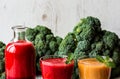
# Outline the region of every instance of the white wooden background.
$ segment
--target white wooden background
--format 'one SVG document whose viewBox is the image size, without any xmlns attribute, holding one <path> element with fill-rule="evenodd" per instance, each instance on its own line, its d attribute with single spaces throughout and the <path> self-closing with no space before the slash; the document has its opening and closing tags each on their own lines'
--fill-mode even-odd
<svg viewBox="0 0 120 79">
<path fill-rule="evenodd" d="M 97 17 L 101 20 L 102 24 L 102 28 L 105 29 L 115 32 L 120 36 L 120 31 L 119 33 L 120 27 L 120 0 L 0 0 L 0 40 L 6 43 L 8 43 L 12 38 L 13 34 L 11 28 L 12 26 L 19 25 L 24 25 L 30 27 L 34 27 L 39 24 L 48 26 L 53 31 L 55 35 L 58 35 L 64 37 L 68 32 L 72 31 L 73 27 L 79 22 L 80 18 L 88 16 L 93 16 Z"/>
</svg>

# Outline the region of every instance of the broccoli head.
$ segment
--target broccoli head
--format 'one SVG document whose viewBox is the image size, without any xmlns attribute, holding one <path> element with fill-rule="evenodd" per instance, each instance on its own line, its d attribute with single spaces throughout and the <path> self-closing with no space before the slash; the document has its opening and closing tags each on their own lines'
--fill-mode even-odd
<svg viewBox="0 0 120 79">
<path fill-rule="evenodd" d="M 112 60 L 113 58 L 113 61 L 117 64 L 115 65 L 119 65 L 120 63 L 120 52 L 119 48 L 115 48 L 113 51 Z"/>
<path fill-rule="evenodd" d="M 101 31 L 101 24 L 99 20 L 99 19 L 89 16 L 89 17 L 81 19 L 81 22 L 76 25 L 73 30 L 74 34 L 76 35 L 77 41 L 86 40 L 87 40 L 91 41 L 94 37 L 95 35 Z"/>
<path fill-rule="evenodd" d="M 33 29 L 38 33 L 40 33 L 44 35 L 51 34 L 52 34 L 51 30 L 45 26 L 42 26 L 38 25 Z"/>
<path fill-rule="evenodd" d="M 82 41 L 79 41 L 77 45 L 77 48 L 82 51 L 88 51 L 86 50 L 90 49 L 90 41 L 86 40 Z"/>
<path fill-rule="evenodd" d="M 64 38 L 60 44 L 59 49 L 59 53 L 57 54 L 61 54 L 66 55 L 69 53 L 73 53 L 75 48 L 76 48 L 76 43 L 77 43 L 75 35 L 72 33 L 68 33 L 65 38 Z"/>
<path fill-rule="evenodd" d="M 34 42 L 36 35 L 37 32 L 33 29 L 32 28 L 28 28 L 26 31 L 26 36 L 28 40 L 34 43 Z"/>
<path fill-rule="evenodd" d="M 39 66 L 39 58 L 46 55 L 52 55 L 57 52 L 58 52 L 58 49 L 60 42 L 61 44 L 62 38 L 57 36 L 55 37 L 49 28 L 48 28 L 44 26 L 37 25 L 36 27 L 32 28 L 28 28 L 26 32 L 26 37 L 27 37 L 29 41 L 33 42 L 34 45 L 36 50 L 36 74 L 37 74 L 41 73 L 38 71 L 40 71 Z"/>
<path fill-rule="evenodd" d="M 91 46 L 91 48 L 88 52 L 87 50 L 89 57 L 96 57 L 98 55 L 102 55 L 104 50 L 104 45 L 103 41 L 97 41 L 96 43 L 96 41 L 92 43 Z"/>
<path fill-rule="evenodd" d="M 113 32 L 107 31 L 108 30 L 103 30 L 101 29 L 101 25 L 100 20 L 94 17 L 89 16 L 80 20 L 82 21 L 80 22 L 74 27 L 73 32 L 75 34 L 77 41 L 77 45 L 74 51 L 74 53 L 76 57 L 77 58 L 83 56 L 92 57 L 96 57 L 98 55 L 104 56 L 108 56 L 112 58 L 116 65 L 119 67 L 118 65 L 120 64 L 120 40 L 118 36 Z M 112 73 L 113 73 L 111 77 L 111 78 L 119 76 L 120 71 L 120 67 L 119 70 L 116 66 L 116 68 L 112 69 Z M 77 73 L 73 73 L 75 74 L 73 75 L 77 77 Z M 78 79 L 76 78 L 74 77 L 74 79 Z M 77 67 L 74 68 L 77 69 Z M 76 71 L 75 69 L 74 71 Z"/>
<path fill-rule="evenodd" d="M 57 36 L 55 37 L 58 45 L 59 44 L 61 43 L 63 39 L 61 37 Z"/>
<path fill-rule="evenodd" d="M 58 50 L 58 45 L 56 41 L 50 41 L 49 46 L 50 50 L 54 53 L 53 54 Z"/>
<path fill-rule="evenodd" d="M 45 39 L 48 44 L 50 41 L 55 41 L 56 40 L 53 34 L 47 34 Z"/>
<path fill-rule="evenodd" d="M 117 45 L 118 41 L 118 37 L 115 33 L 108 31 L 104 31 L 103 40 L 106 45 L 109 49 L 112 49 Z"/>
</svg>

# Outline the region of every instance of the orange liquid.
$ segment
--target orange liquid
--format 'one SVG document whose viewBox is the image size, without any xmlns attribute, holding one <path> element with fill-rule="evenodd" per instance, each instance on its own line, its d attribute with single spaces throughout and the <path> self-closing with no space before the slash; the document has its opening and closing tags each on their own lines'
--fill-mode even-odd
<svg viewBox="0 0 120 79">
<path fill-rule="evenodd" d="M 107 67 L 105 64 L 101 63 L 94 58 L 89 58 L 85 59 L 82 59 L 78 61 L 78 66 L 80 79 L 109 79 L 110 78 L 111 68 Z"/>
</svg>

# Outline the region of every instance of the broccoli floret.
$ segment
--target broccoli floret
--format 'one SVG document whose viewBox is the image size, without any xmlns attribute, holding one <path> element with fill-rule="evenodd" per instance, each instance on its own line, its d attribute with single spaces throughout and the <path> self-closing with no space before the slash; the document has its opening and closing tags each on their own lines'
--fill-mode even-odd
<svg viewBox="0 0 120 79">
<path fill-rule="evenodd" d="M 80 51 L 78 50 L 80 49 L 76 49 L 74 53 L 74 58 L 76 61 L 79 57 L 83 58 L 81 57 L 88 57 L 86 52 Z M 79 51 L 79 52 L 78 53 L 78 51 Z"/>
<path fill-rule="evenodd" d="M 117 45 L 118 41 L 118 36 L 114 33 L 109 31 L 105 31 L 105 33 L 103 37 L 103 40 L 107 47 L 110 47 L 108 48 L 112 49 Z"/>
<path fill-rule="evenodd" d="M 47 50 L 45 54 L 46 55 L 53 55 L 55 53 L 50 50 Z"/>
<path fill-rule="evenodd" d="M 88 53 L 89 55 L 89 57 L 96 57 L 98 55 L 103 55 L 103 51 L 105 51 L 104 46 L 104 45 L 103 41 L 97 41 L 99 42 L 95 42 L 91 44 L 91 48 Z M 104 54 L 107 54 L 107 52 L 104 52 Z M 108 51 L 108 53 L 109 53 L 109 52 Z"/>
<path fill-rule="evenodd" d="M 59 44 L 61 43 L 63 39 L 61 37 L 57 36 L 55 37 L 58 45 Z"/>
<path fill-rule="evenodd" d="M 4 54 L 5 46 L 6 46 L 1 40 L 0 43 L 0 60 L 4 58 Z"/>
<path fill-rule="evenodd" d="M 99 51 L 95 49 L 88 53 L 89 55 L 89 57 L 97 57 L 95 56 L 100 55 L 101 51 L 100 53 Z"/>
<path fill-rule="evenodd" d="M 74 33 L 76 34 L 77 41 L 87 40 L 91 40 L 95 34 L 94 28 L 90 27 L 92 26 L 88 26 L 84 27 L 86 26 L 82 27 L 84 26 L 79 26 L 76 30 L 77 30 L 81 29 L 81 32 L 80 30 L 78 34 Z M 75 29 L 74 28 L 74 32 L 76 32 Z"/>
<path fill-rule="evenodd" d="M 86 50 L 90 49 L 90 42 L 87 40 L 83 40 L 85 41 L 79 41 L 77 47 L 78 49 L 82 51 L 86 51 Z"/>
<path fill-rule="evenodd" d="M 53 34 L 50 34 L 46 35 L 46 42 L 49 43 L 51 41 L 55 41 L 56 40 Z"/>
<path fill-rule="evenodd" d="M 111 51 L 107 49 L 103 51 L 103 56 L 111 56 Z"/>
<path fill-rule="evenodd" d="M 0 73 L 4 72 L 5 70 L 5 63 L 4 58 L 2 59 L 0 59 Z"/>
<path fill-rule="evenodd" d="M 45 50 L 46 50 L 46 46 L 45 42 L 41 40 L 42 41 L 37 42 L 39 43 L 35 45 L 36 51 L 37 53 L 38 51 L 39 56 L 41 56 L 45 54 L 44 51 Z M 45 51 L 45 52 L 46 52 L 47 51 Z"/>
<path fill-rule="evenodd" d="M 115 48 L 113 52 L 112 58 L 116 64 L 117 65 L 119 65 L 120 63 L 120 49 L 119 48 Z"/>
<path fill-rule="evenodd" d="M 34 29 L 30 28 L 29 27 L 26 31 L 26 36 L 28 40 L 34 43 L 35 38 L 37 33 Z"/>
<path fill-rule="evenodd" d="M 1 40 L 0 43 L 0 79 L 4 79 L 6 78 L 2 76 L 4 75 L 2 74 L 5 70 L 5 66 L 4 55 L 5 46 L 6 46 Z"/>
<path fill-rule="evenodd" d="M 34 29 L 37 33 L 40 33 L 44 35 L 51 34 L 52 34 L 51 30 L 48 28 L 44 26 L 37 25 Z"/>
<path fill-rule="evenodd" d="M 58 50 L 58 46 L 57 42 L 53 41 L 50 41 L 49 46 L 50 50 L 53 52 L 57 51 Z"/>
<path fill-rule="evenodd" d="M 96 44 L 96 48 L 94 49 L 97 49 L 99 51 L 103 49 L 104 47 L 104 43 L 100 41 L 101 42 L 97 42 Z"/>
<path fill-rule="evenodd" d="M 58 52 L 58 48 L 60 43 L 62 40 L 59 36 L 59 38 L 54 36 L 50 29 L 44 26 L 37 25 L 36 27 L 32 28 L 28 28 L 26 32 L 26 35 L 29 41 L 33 42 L 34 45 L 36 50 L 36 74 L 37 74 L 41 73 L 38 71 L 40 71 L 39 66 L 39 58 L 46 55 L 52 55 L 57 52 Z"/>
<path fill-rule="evenodd" d="M 59 49 L 59 54 L 67 55 L 69 53 L 73 53 L 75 48 L 76 48 L 76 39 L 74 34 L 72 33 L 68 33 L 65 38 L 64 38 L 60 44 Z"/>
<path fill-rule="evenodd" d="M 75 34 L 78 41 L 84 40 L 88 40 L 91 41 L 96 34 L 101 31 L 101 26 L 100 28 L 101 25 L 99 19 L 95 18 L 90 16 L 90 17 L 85 18 L 81 19 L 81 22 L 76 26 L 75 27 L 73 30 L 73 31 Z"/>
<path fill-rule="evenodd" d="M 36 37 L 35 41 L 35 45 L 36 51 L 37 52 L 39 56 L 37 57 L 42 57 L 40 56 L 44 55 L 44 50 L 47 50 L 46 49 L 46 43 L 44 39 L 45 39 L 44 35 L 42 34 L 38 34 Z M 46 52 L 47 51 L 45 51 L 45 52 Z"/>
<path fill-rule="evenodd" d="M 0 42 L 0 48 L 1 48 L 6 45 L 1 41 Z"/>
<path fill-rule="evenodd" d="M 5 72 L 1 73 L 0 74 L 0 79 L 5 79 Z"/>
<path fill-rule="evenodd" d="M 91 26 L 93 26 L 95 28 L 96 32 L 99 32 L 97 33 L 101 32 L 101 23 L 99 19 L 91 16 L 88 16 L 86 19 L 88 24 Z"/>
<path fill-rule="evenodd" d="M 0 48 L 0 59 L 3 59 L 4 58 L 4 54 L 5 46 L 4 46 Z"/>
<path fill-rule="evenodd" d="M 35 45 L 37 45 L 39 41 L 45 41 L 45 38 L 43 34 L 39 33 L 40 34 L 37 34 L 35 39 L 34 42 L 35 40 Z"/>
</svg>

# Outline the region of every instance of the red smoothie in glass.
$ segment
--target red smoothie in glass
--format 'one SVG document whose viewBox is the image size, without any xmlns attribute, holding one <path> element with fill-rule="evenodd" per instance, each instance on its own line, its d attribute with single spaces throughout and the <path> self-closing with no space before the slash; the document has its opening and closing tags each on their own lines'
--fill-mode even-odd
<svg viewBox="0 0 120 79">
<path fill-rule="evenodd" d="M 6 75 L 6 79 L 35 79 L 35 51 L 33 46 L 31 42 L 23 41 L 16 41 L 18 42 L 13 42 L 8 44 L 5 50 L 5 65 Z"/>
<path fill-rule="evenodd" d="M 40 66 L 42 71 L 42 75 L 43 79 L 71 79 L 74 65 L 74 64 L 73 60 L 70 64 L 66 64 L 66 62 L 65 64 L 66 58 L 47 58 L 49 59 L 40 60 Z"/>
</svg>

